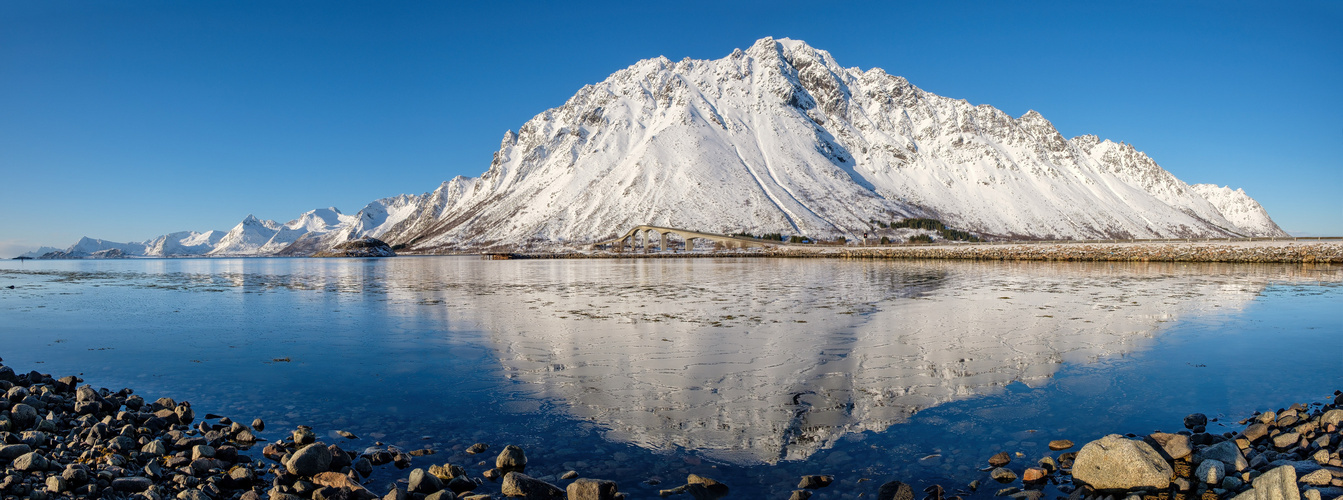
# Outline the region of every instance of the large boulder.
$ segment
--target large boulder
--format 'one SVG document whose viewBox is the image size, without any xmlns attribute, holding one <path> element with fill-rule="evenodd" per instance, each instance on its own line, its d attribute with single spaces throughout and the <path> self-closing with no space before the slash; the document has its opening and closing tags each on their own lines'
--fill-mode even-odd
<svg viewBox="0 0 1343 500">
<path fill-rule="evenodd" d="M 331 452 L 326 445 L 320 442 L 306 446 L 294 454 L 285 465 L 290 473 L 299 476 L 312 476 L 319 473 L 328 471 L 332 460 Z"/>
<path fill-rule="evenodd" d="M 1300 494 L 1297 483 L 1296 471 L 1293 466 L 1288 465 L 1274 468 L 1254 479 L 1251 488 L 1232 498 L 1232 500 L 1300 500 Z"/>
<path fill-rule="evenodd" d="M 1120 435 L 1112 434 L 1086 444 L 1078 453 L 1072 469 L 1073 478 L 1098 490 L 1164 489 L 1168 486 L 1174 471 L 1158 452 L 1145 442 L 1127 439 Z"/>
</svg>

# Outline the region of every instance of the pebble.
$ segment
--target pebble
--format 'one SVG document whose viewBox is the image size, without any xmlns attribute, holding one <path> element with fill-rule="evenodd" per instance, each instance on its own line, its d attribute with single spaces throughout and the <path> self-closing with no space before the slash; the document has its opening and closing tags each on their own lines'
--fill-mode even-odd
<svg viewBox="0 0 1343 500">
<path fill-rule="evenodd" d="M 1055 451 L 1060 451 L 1069 449 L 1073 447 L 1074 443 L 1069 440 L 1064 439 L 1062 440 L 1053 440 L 1048 443 L 1048 449 Z"/>
</svg>

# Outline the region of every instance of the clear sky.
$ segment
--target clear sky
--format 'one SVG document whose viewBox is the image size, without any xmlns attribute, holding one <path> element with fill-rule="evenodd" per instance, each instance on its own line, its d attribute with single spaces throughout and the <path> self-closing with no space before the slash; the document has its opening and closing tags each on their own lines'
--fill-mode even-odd
<svg viewBox="0 0 1343 500">
<path fill-rule="evenodd" d="M 404 193 L 424 193 L 456 175 L 476 176 L 485 171 L 504 133 L 619 69 L 650 57 L 718 59 L 765 36 L 795 38 L 829 51 L 842 65 L 884 69 L 934 93 L 1000 108 L 1014 116 L 1036 109 L 1068 137 L 1088 133 L 1133 144 L 1183 181 L 1244 187 L 1285 230 L 1303 234 L 1343 236 L 1343 3 L 1131 2 L 813 2 L 748 2 L 405 2 L 273 1 L 0 2 L 0 257 L 45 245 L 64 248 L 82 236 L 137 242 L 175 230 L 227 230 L 249 214 L 284 222 L 311 208 L 333 206 L 352 214 L 373 199 Z"/>
</svg>

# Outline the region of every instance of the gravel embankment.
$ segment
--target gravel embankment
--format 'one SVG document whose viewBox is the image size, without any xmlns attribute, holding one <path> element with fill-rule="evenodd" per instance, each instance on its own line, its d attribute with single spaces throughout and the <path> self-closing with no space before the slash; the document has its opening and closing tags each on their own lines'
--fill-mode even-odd
<svg viewBox="0 0 1343 500">
<path fill-rule="evenodd" d="M 1192 241 L 1188 242 L 1091 242 L 1006 244 L 969 244 L 862 246 L 792 245 L 761 248 L 686 252 L 676 251 L 660 252 L 656 250 L 649 252 L 576 251 L 571 252 L 494 254 L 503 257 L 522 259 L 654 258 L 774 257 L 791 258 L 894 259 L 935 259 L 1025 261 L 1111 262 L 1290 263 L 1343 264 L 1343 243 L 1326 242 L 1272 241 L 1246 241 L 1240 242 Z"/>
</svg>

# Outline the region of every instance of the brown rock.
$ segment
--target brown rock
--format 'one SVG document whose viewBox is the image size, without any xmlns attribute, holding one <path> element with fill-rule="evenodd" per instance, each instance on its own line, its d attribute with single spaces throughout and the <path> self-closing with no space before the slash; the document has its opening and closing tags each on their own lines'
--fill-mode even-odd
<svg viewBox="0 0 1343 500">
<path fill-rule="evenodd" d="M 1039 467 L 1032 467 L 1025 470 L 1022 475 L 1022 481 L 1029 483 L 1043 480 L 1048 475 L 1048 471 L 1046 469 Z"/>
<path fill-rule="evenodd" d="M 1010 463 L 1011 459 L 1009 454 L 1005 452 L 999 452 L 988 459 L 989 464 L 994 467 L 1002 467 Z"/>
<path fill-rule="evenodd" d="M 1064 439 L 1066 440 L 1054 440 L 1049 442 L 1048 446 L 1050 450 L 1057 451 L 1066 450 L 1071 448 L 1075 445 L 1072 441 Z"/>
<path fill-rule="evenodd" d="M 568 500 L 615 500 L 617 492 L 617 487 L 616 483 L 612 481 L 584 478 L 580 478 L 569 484 L 566 489 L 567 497 Z"/>
</svg>

